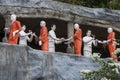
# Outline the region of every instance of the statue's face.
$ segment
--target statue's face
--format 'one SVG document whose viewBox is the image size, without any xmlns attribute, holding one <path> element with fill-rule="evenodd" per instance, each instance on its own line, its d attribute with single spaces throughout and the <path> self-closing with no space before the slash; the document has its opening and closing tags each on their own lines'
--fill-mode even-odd
<svg viewBox="0 0 120 80">
<path fill-rule="evenodd" d="M 56 31 L 54 30 L 56 30 L 56 25 L 53 25 L 52 30 Z"/>
<path fill-rule="evenodd" d="M 89 31 L 85 34 L 87 34 L 87 36 L 91 36 L 91 31 Z"/>
<path fill-rule="evenodd" d="M 12 22 L 14 20 L 16 20 L 16 15 L 12 14 L 11 17 Z"/>
<path fill-rule="evenodd" d="M 22 29 L 24 32 L 26 30 L 26 26 L 23 26 Z"/>
</svg>

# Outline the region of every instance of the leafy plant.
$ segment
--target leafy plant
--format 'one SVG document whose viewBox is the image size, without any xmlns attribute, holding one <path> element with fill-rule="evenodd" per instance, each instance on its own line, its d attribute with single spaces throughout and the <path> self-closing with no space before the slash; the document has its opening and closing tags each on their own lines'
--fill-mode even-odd
<svg viewBox="0 0 120 80">
<path fill-rule="evenodd" d="M 117 49 L 114 53 L 117 58 L 120 58 L 120 49 Z"/>
<path fill-rule="evenodd" d="M 120 63 L 115 63 L 113 60 L 109 59 L 110 60 L 106 59 L 108 60 L 101 59 L 97 57 L 93 57 L 93 59 L 92 57 L 93 61 L 98 63 L 103 67 L 97 71 L 90 71 L 92 72 L 89 71 L 88 73 L 84 73 L 84 79 L 82 80 L 120 80 Z"/>
<path fill-rule="evenodd" d="M 93 8 L 105 8 L 114 9 L 118 9 L 119 11 L 120 7 L 120 3 L 119 5 L 120 1 L 120 0 L 57 0 L 55 1 L 59 1 L 67 3 L 79 5 Z"/>
</svg>

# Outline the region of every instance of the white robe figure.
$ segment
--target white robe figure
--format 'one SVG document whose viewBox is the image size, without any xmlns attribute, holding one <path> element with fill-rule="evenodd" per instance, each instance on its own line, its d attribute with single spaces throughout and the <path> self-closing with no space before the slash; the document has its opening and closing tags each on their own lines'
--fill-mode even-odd
<svg viewBox="0 0 120 80">
<path fill-rule="evenodd" d="M 19 43 L 20 45 L 24 45 L 27 46 L 27 41 L 31 42 L 33 38 L 33 36 L 32 34 L 30 38 L 27 36 L 31 34 L 32 33 L 27 33 L 22 30 L 19 32 Z"/>
<path fill-rule="evenodd" d="M 50 30 L 48 34 L 49 38 L 49 45 L 48 49 L 49 47 L 49 52 L 55 52 L 55 44 L 58 44 L 62 42 L 61 39 L 57 38 L 55 33 L 54 30 Z"/>
<path fill-rule="evenodd" d="M 86 57 L 91 57 L 92 53 L 92 42 L 95 46 L 96 45 L 96 41 L 91 37 L 90 36 L 87 36 L 83 37 L 84 46 L 83 50 L 85 58 Z"/>
</svg>

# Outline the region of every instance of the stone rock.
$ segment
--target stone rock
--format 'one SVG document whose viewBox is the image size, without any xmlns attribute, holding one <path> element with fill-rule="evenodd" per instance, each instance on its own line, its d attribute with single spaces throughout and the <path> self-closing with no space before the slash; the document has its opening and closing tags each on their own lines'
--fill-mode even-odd
<svg viewBox="0 0 120 80">
<path fill-rule="evenodd" d="M 3 43 L 0 43 L 0 80 L 82 80 L 82 75 L 81 77 L 80 71 L 85 70 L 96 70 L 100 69 L 100 65 L 96 63 L 93 62 L 92 59 L 83 57 L 82 56 L 80 57 L 73 55 L 58 52 L 54 53 L 43 52 L 39 50 L 35 50 L 29 47 L 25 46 L 11 45 Z"/>
<path fill-rule="evenodd" d="M 18 15 L 16 16 L 19 18 L 38 18 L 53 19 L 57 19 L 62 20 L 67 22 L 78 23 L 83 25 L 87 25 L 99 27 L 104 28 L 113 27 L 113 29 L 119 32 L 120 32 L 120 10 L 113 10 L 101 8 L 91 8 L 85 7 L 74 5 L 69 4 L 56 1 L 52 0 L 0 0 L 0 11 L 1 16 L 3 16 L 5 21 L 5 26 L 3 27 L 9 27 L 9 26 L 11 22 L 10 18 L 10 14 L 14 13 Z M 1 29 L 2 27 L 2 26 L 0 27 Z"/>
<path fill-rule="evenodd" d="M 51 0 L 0 0 L 0 5 L 3 6 L 1 5 L 6 6 L 12 6 L 16 7 L 14 6 L 27 7 L 36 8 L 43 9 L 47 9 L 57 11 L 63 15 L 65 15 L 61 13 L 63 12 L 66 13 L 70 13 L 75 15 L 87 17 L 99 19 L 111 21 L 120 21 L 120 11 L 118 10 L 115 11 L 113 10 L 101 8 L 90 8 L 74 5 L 68 4 L 55 1 Z"/>
</svg>

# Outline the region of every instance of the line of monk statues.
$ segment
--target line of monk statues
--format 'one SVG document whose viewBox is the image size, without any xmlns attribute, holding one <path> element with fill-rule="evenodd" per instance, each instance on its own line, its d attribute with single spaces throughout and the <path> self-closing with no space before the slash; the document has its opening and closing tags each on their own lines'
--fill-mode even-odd
<svg viewBox="0 0 120 80">
<path fill-rule="evenodd" d="M 83 52 L 84 56 L 89 57 L 92 55 L 92 44 L 95 45 L 97 45 L 97 43 L 101 44 L 105 44 L 108 45 L 109 53 L 110 53 L 110 57 L 115 60 L 117 59 L 114 54 L 114 52 L 116 49 L 116 44 L 115 33 L 111 27 L 108 28 L 108 34 L 109 32 L 107 39 L 108 40 L 103 40 L 103 41 L 96 39 L 95 38 L 94 34 L 93 36 L 91 30 L 88 30 L 86 33 L 86 37 L 85 35 L 82 39 L 82 30 L 79 25 L 80 24 L 75 23 L 73 27 L 74 27 L 75 31 L 75 33 L 68 38 L 67 39 L 63 38 L 57 38 L 55 33 L 56 27 L 56 25 L 52 25 L 51 28 L 51 29 L 48 33 L 48 30 L 46 26 L 46 22 L 44 21 L 40 21 L 40 27 L 41 25 L 40 34 L 38 40 L 39 45 L 41 46 L 41 50 L 45 51 L 54 52 L 55 52 L 55 44 L 59 44 L 63 42 L 66 44 L 70 44 L 72 41 L 74 44 L 73 43 L 74 47 L 74 52 L 77 56 L 81 56 L 81 50 L 82 44 L 84 45 Z M 12 14 L 11 17 L 12 22 L 10 26 L 9 36 L 8 40 L 8 44 L 17 44 L 18 42 L 18 37 L 19 39 L 19 44 L 22 45 L 27 45 L 27 41 L 31 42 L 33 38 L 33 37 L 37 37 L 35 33 L 33 33 L 30 29 L 28 33 L 25 32 L 26 28 L 25 24 L 24 26 L 23 24 L 22 28 L 20 22 L 16 20 L 16 15 L 14 14 Z"/>
</svg>

